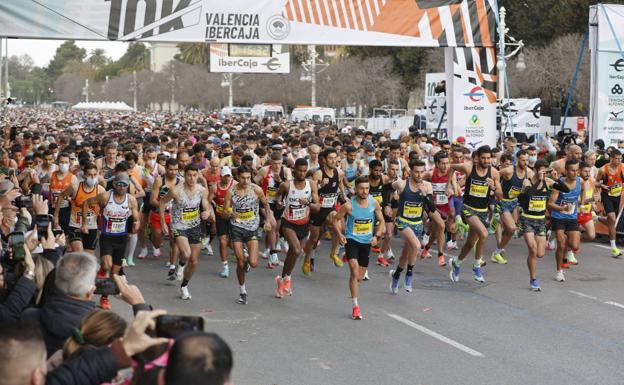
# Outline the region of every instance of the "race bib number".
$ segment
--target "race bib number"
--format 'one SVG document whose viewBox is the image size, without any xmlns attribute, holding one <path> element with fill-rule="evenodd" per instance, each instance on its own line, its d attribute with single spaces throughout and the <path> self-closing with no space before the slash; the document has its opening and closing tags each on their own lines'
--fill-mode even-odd
<svg viewBox="0 0 624 385">
<path fill-rule="evenodd" d="M 481 182 L 485 184 L 477 184 L 478 181 L 473 180 L 470 187 L 469 194 L 470 195 L 477 198 L 486 198 L 489 188 L 489 184 L 488 186 L 487 182 Z"/>
<path fill-rule="evenodd" d="M 406 202 L 404 206 L 403 215 L 405 218 L 412 219 L 418 219 L 422 217 L 422 204 L 417 204 L 409 202 Z"/>
<path fill-rule="evenodd" d="M 113 234 L 117 234 L 124 233 L 126 230 L 126 220 L 122 218 L 110 218 L 108 224 L 107 228 L 107 232 Z"/>
<path fill-rule="evenodd" d="M 537 212 L 546 210 L 546 201 L 544 200 L 530 200 L 529 203 L 529 211 Z"/>
<path fill-rule="evenodd" d="M 305 207 L 290 207 L 289 210 L 289 219 L 294 220 L 301 220 L 307 217 L 307 208 Z"/>
<path fill-rule="evenodd" d="M 590 213 L 592 209 L 592 207 L 591 203 L 587 204 L 586 204 L 579 207 L 579 211 L 582 213 Z"/>
<path fill-rule="evenodd" d="M 193 221 L 199 218 L 199 209 L 197 208 L 188 208 L 183 210 L 182 216 L 182 220 L 185 221 Z"/>
<path fill-rule="evenodd" d="M 321 206 L 323 208 L 333 208 L 337 200 L 337 197 L 335 196 L 324 196 L 322 197 Z"/>
<path fill-rule="evenodd" d="M 566 214 L 570 215 L 575 213 L 577 202 L 571 201 L 562 201 L 563 204 L 568 204 L 569 209 L 560 213 L 565 214 Z"/>
<path fill-rule="evenodd" d="M 609 189 L 608 195 L 612 197 L 619 197 L 622 193 L 622 186 L 621 184 L 617 184 L 617 185 L 610 186 Z"/>
<path fill-rule="evenodd" d="M 359 220 L 355 219 L 353 227 L 353 231 L 354 235 L 368 235 L 372 233 L 373 229 L 373 224 L 372 220 L 368 219 L 369 220 Z"/>
<path fill-rule="evenodd" d="M 518 197 L 521 193 L 523 191 L 519 188 L 515 186 L 512 186 L 508 193 L 509 197 L 509 198 L 514 199 Z"/>
<path fill-rule="evenodd" d="M 275 188 L 268 188 L 267 191 L 267 197 L 273 200 L 275 200 L 277 197 L 277 193 L 279 191 Z"/>
<path fill-rule="evenodd" d="M 374 195 L 373 198 L 381 205 L 383 201 L 383 199 L 382 195 Z"/>
<path fill-rule="evenodd" d="M 448 198 L 445 193 L 435 192 L 434 191 L 435 195 L 434 197 L 435 199 L 435 204 L 438 205 L 444 205 L 448 204 Z"/>
<path fill-rule="evenodd" d="M 238 212 L 238 217 L 236 218 L 240 221 L 250 221 L 254 219 L 255 217 L 255 212 L 251 210 L 247 211 Z"/>
</svg>

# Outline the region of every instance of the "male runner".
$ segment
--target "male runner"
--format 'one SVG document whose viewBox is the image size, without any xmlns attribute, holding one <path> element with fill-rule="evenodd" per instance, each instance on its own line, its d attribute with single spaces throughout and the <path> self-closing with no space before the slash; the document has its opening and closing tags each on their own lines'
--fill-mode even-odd
<svg viewBox="0 0 624 385">
<path fill-rule="evenodd" d="M 50 198 L 49 202 L 51 210 L 50 211 L 54 213 L 54 228 L 63 230 L 65 234 L 69 234 L 69 222 L 71 210 L 69 201 L 66 195 L 62 200 L 60 197 L 63 191 L 71 185 L 78 185 L 78 181 L 75 175 L 70 172 L 70 161 L 68 153 L 60 153 L 57 160 L 59 166 L 58 170 L 52 173 L 50 184 Z M 59 207 L 58 216 L 56 213 L 56 208 Z"/>
<path fill-rule="evenodd" d="M 475 260 L 473 267 L 473 278 L 478 282 L 483 283 L 484 279 L 482 274 L 480 261 L 483 251 L 484 242 L 488 235 L 488 207 L 490 199 L 490 191 L 501 195 L 499 171 L 491 167 L 491 148 L 486 145 L 478 148 L 476 152 L 477 163 L 467 162 L 460 164 L 450 164 L 451 169 L 468 175 L 466 179 L 461 213 L 464 221 L 469 227 L 468 236 L 457 258 L 449 258 L 450 277 L 453 282 L 459 282 L 461 264 L 476 243 Z"/>
<path fill-rule="evenodd" d="M 303 240 L 309 235 L 309 221 L 311 208 L 316 212 L 320 208 L 317 187 L 306 178 L 308 167 L 307 159 L 300 158 L 295 161 L 294 170 L 294 180 L 289 182 L 283 182 L 279 187 L 277 205 L 284 208 L 280 232 L 289 245 L 281 276 L 276 276 L 276 296 L 281 299 L 285 294 L 292 295 L 292 280 L 291 275 L 296 263 L 297 259 L 303 250 L 302 245 Z"/>
<path fill-rule="evenodd" d="M 592 166 L 588 163 L 584 162 L 579 162 L 580 174 L 584 187 L 584 193 L 585 197 L 584 204 L 579 206 L 577 219 L 580 227 L 584 230 L 582 237 L 582 240 L 587 242 L 595 240 L 596 234 L 594 220 L 594 205 L 596 190 L 596 184 L 595 180 L 591 175 Z M 573 253 L 570 249 L 566 256 L 569 264 L 573 265 L 577 265 L 578 261 Z"/>
<path fill-rule="evenodd" d="M 219 247 L 220 257 L 223 266 L 219 276 L 223 278 L 229 278 L 228 252 L 228 246 L 230 242 L 229 234 L 230 232 L 230 226 L 229 215 L 226 215 L 224 208 L 226 194 L 236 183 L 232 177 L 232 173 L 230 167 L 226 166 L 222 166 L 220 173 L 220 181 L 215 185 L 210 186 L 210 191 L 209 200 L 215 203 L 216 211 L 216 231 L 219 242 Z"/>
<path fill-rule="evenodd" d="M 248 296 L 245 286 L 245 273 L 258 264 L 258 241 L 256 236 L 260 220 L 259 204 L 263 205 L 266 220 L 264 230 L 268 233 L 271 229 L 271 223 L 274 223 L 273 213 L 263 192 L 262 188 L 252 183 L 252 169 L 241 165 L 238 169 L 238 184 L 225 194 L 225 212 L 230 216 L 230 237 L 237 260 L 237 275 L 240 293 L 237 303 L 244 305 L 248 303 Z M 242 248 L 247 245 L 248 256 L 246 257 Z"/>
<path fill-rule="evenodd" d="M 138 236 L 139 242 L 141 249 L 137 258 L 143 259 L 148 255 L 147 238 L 146 230 L 149 220 L 149 216 L 151 209 L 150 199 L 153 188 L 154 182 L 158 179 L 165 173 L 165 168 L 156 162 L 157 154 L 155 148 L 151 147 L 144 150 L 144 157 L 145 165 L 143 169 L 143 182 L 145 193 L 144 203 L 141 209 L 142 216 L 141 225 L 139 229 Z M 154 256 L 160 255 L 160 250 L 154 250 Z"/>
<path fill-rule="evenodd" d="M 199 169 L 194 164 L 188 164 L 184 170 L 184 183 L 178 185 L 171 189 L 159 201 L 160 223 L 165 224 L 166 205 L 169 201 L 173 201 L 171 212 L 171 224 L 173 235 L 179 251 L 179 261 L 176 273 L 176 278 L 182 281 L 180 289 L 181 299 L 190 301 L 191 297 L 188 285 L 197 267 L 198 259 L 201 249 L 201 220 L 207 220 L 214 217 L 211 206 L 208 201 L 208 191 L 198 183 Z M 163 226 L 162 231 L 165 236 L 169 234 L 168 226 Z"/>
<path fill-rule="evenodd" d="M 363 173 L 360 167 L 359 162 L 357 162 L 357 156 L 358 152 L 357 148 L 353 146 L 349 146 L 346 150 L 346 158 L 340 162 L 340 167 L 344 172 L 346 177 L 343 182 L 348 190 L 349 195 L 354 193 L 354 180 Z"/>
<path fill-rule="evenodd" d="M 382 209 L 382 214 L 384 214 L 384 221 L 387 226 L 387 221 L 386 216 L 383 212 L 384 206 L 384 185 L 389 182 L 388 177 L 382 174 L 383 167 L 381 162 L 375 159 L 373 159 L 369 164 L 369 173 L 368 177 L 369 183 L 369 194 L 375 199 Z M 387 267 L 390 263 L 385 258 L 383 253 L 379 250 L 380 253 L 376 261 L 377 265 Z M 364 278 L 366 281 L 368 272 L 366 269 L 366 274 Z"/>
<path fill-rule="evenodd" d="M 340 243 L 345 245 L 345 251 L 350 270 L 350 278 L 349 283 L 353 306 L 352 311 L 352 319 L 357 320 L 363 319 L 358 301 L 359 289 L 359 281 L 361 281 L 368 266 L 371 247 L 377 244 L 384 230 L 384 220 L 380 205 L 369 193 L 369 181 L 367 177 L 358 177 L 355 181 L 356 194 L 342 206 L 332 220 L 340 239 Z M 346 227 L 343 234 L 342 223 L 346 217 Z"/>
<path fill-rule="evenodd" d="M 569 189 L 569 192 L 561 192 L 557 190 L 553 190 L 548 202 L 548 208 L 551 213 L 552 225 L 552 229 L 555 233 L 557 242 L 556 255 L 556 267 L 557 271 L 554 279 L 560 282 L 565 281 L 563 270 L 564 257 L 566 253 L 566 248 L 576 254 L 578 251 L 580 239 L 580 234 L 578 220 L 578 205 L 584 205 L 584 184 L 578 175 L 579 169 L 579 161 L 572 159 L 565 162 L 565 176 L 559 180 Z"/>
<path fill-rule="evenodd" d="M 620 210 L 620 203 L 622 192 L 622 185 L 624 178 L 624 167 L 622 164 L 622 153 L 617 149 L 612 149 L 609 162 L 600 168 L 596 177 L 596 181 L 601 189 L 601 198 L 602 204 L 607 215 L 607 221 L 612 257 L 617 258 L 623 254 L 616 244 L 616 233 L 617 220 Z"/>
<path fill-rule="evenodd" d="M 395 258 L 391 245 L 391 240 L 394 234 L 395 227 L 394 222 L 398 205 L 398 195 L 391 185 L 400 178 L 398 177 L 399 167 L 399 161 L 391 161 L 387 171 L 386 180 L 384 184 L 383 191 L 382 209 L 386 226 L 381 250 L 381 254 L 378 260 L 385 255 L 388 258 L 384 258 L 388 263 L 392 263 Z"/>
<path fill-rule="evenodd" d="M 160 248 L 163 242 L 162 227 L 167 226 L 171 231 L 171 202 L 165 206 L 165 223 L 161 223 L 159 208 L 159 201 L 170 190 L 182 182 L 183 178 L 178 175 L 179 171 L 178 161 L 173 158 L 168 158 L 165 164 L 165 175 L 155 180 L 152 189 L 158 193 L 150 194 L 149 204 L 151 205 L 151 212 L 149 217 L 149 221 L 151 230 L 151 241 L 154 246 L 154 257 L 160 257 Z M 176 244 L 172 236 L 170 242 L 169 271 L 169 275 L 170 279 L 174 280 L 175 267 L 177 262 L 178 252 Z"/>
<path fill-rule="evenodd" d="M 122 267 L 122 260 L 125 256 L 126 246 L 128 239 L 128 220 L 132 215 L 133 221 L 133 230 L 138 230 L 140 219 L 136 198 L 127 192 L 130 184 L 130 179 L 127 173 L 118 173 L 113 179 L 113 190 L 100 193 L 94 197 L 87 199 L 82 207 L 82 218 L 87 217 L 90 206 L 97 206 L 102 208 L 100 227 L 100 251 L 101 263 L 100 272 L 104 272 L 100 276 L 107 276 L 108 271 L 113 275 L 119 274 Z M 104 309 L 110 309 L 110 304 L 108 300 L 108 296 L 102 295 L 100 301 L 100 306 Z M 81 228 L 82 234 L 89 234 L 89 229 L 87 223 L 83 222 Z"/>
<path fill-rule="evenodd" d="M 430 182 L 423 180 L 426 167 L 425 161 L 415 160 L 410 165 L 410 176 L 405 180 L 398 180 L 393 183 L 394 190 L 400 192 L 396 224 L 399 233 L 404 242 L 403 250 L 396 270 L 389 271 L 391 280 L 390 289 L 393 294 L 398 293 L 399 282 L 402 271 L 406 269 L 405 290 L 410 293 L 412 292 L 412 280 L 413 268 L 419 256 L 421 249 L 421 243 L 419 239 L 423 233 L 423 221 L 424 213 L 427 212 L 432 221 L 434 221 L 436 228 L 444 228 L 444 224 L 440 215 L 437 211 L 433 199 L 433 189 Z"/>
<path fill-rule="evenodd" d="M 525 179 L 532 179 L 532 171 L 528 167 L 528 153 L 524 150 L 519 150 L 516 155 L 516 164 L 502 169 L 499 171 L 502 190 L 502 197 L 497 204 L 497 210 L 500 214 L 503 230 L 500 241 L 497 241 L 497 246 L 491 256 L 491 261 L 500 264 L 507 264 L 508 262 L 504 257 L 504 250 L 516 231 L 516 225 L 518 218 L 518 197 L 522 191 Z"/>
</svg>

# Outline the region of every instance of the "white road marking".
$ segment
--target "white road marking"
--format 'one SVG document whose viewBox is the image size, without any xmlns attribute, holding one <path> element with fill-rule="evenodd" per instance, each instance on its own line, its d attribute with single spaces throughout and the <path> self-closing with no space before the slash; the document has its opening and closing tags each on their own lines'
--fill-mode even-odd
<svg viewBox="0 0 624 385">
<path fill-rule="evenodd" d="M 599 301 L 600 300 L 596 297 L 579 292 L 576 291 L 568 290 L 569 293 L 582 297 L 590 299 Z"/>
<path fill-rule="evenodd" d="M 591 245 L 597 247 L 605 249 L 611 250 L 611 247 L 606 245 L 597 244 L 595 243 L 591 243 Z"/>
<path fill-rule="evenodd" d="M 477 357 L 484 357 L 483 354 L 460 343 L 442 335 L 425 327 L 415 323 L 414 322 L 395 314 L 385 313 L 390 317 L 398 321 L 419 331 L 454 347 L 470 355 Z"/>
<path fill-rule="evenodd" d="M 623 308 L 624 310 L 624 305 L 616 302 L 611 301 L 607 301 L 603 303 L 614 306 L 621 308 Z"/>
</svg>

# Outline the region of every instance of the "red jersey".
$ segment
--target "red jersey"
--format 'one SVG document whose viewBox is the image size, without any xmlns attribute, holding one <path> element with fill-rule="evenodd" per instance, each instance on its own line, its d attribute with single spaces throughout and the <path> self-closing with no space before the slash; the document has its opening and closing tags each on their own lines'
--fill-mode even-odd
<svg viewBox="0 0 624 385">
<path fill-rule="evenodd" d="M 437 208 L 444 213 L 448 214 L 450 209 L 449 204 L 449 198 L 446 193 L 446 189 L 449 178 L 449 172 L 445 175 L 440 175 L 438 168 L 434 167 L 431 177 L 431 181 L 433 190 L 434 202 Z"/>
</svg>

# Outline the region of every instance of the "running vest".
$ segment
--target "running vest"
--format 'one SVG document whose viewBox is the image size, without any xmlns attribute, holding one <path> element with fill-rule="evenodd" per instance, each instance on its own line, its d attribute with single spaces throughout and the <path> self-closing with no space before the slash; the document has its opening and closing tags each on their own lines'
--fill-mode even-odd
<svg viewBox="0 0 624 385">
<path fill-rule="evenodd" d="M 549 190 L 547 184 L 544 182 L 542 186 L 538 187 L 540 183 L 539 180 L 536 184 L 532 184 L 526 191 L 520 195 L 518 199 L 522 210 L 522 216 L 533 219 L 544 219 L 547 208 L 547 201 L 549 197 Z"/>
<path fill-rule="evenodd" d="M 346 238 L 353 240 L 361 244 L 370 244 L 373 233 L 375 218 L 375 199 L 369 195 L 367 198 L 367 207 L 361 208 L 356 197 L 352 197 L 351 200 L 352 210 L 351 214 L 347 216 L 346 223 Z"/>
<path fill-rule="evenodd" d="M 51 207 L 55 208 L 58 203 L 60 208 L 65 208 L 69 207 L 69 202 L 67 198 L 64 198 L 62 202 L 57 202 L 60 195 L 71 183 L 72 174 L 68 172 L 62 179 L 58 179 L 59 171 L 57 171 L 52 174 L 50 182 L 50 190 L 51 198 L 50 203 Z"/>
<path fill-rule="evenodd" d="M 579 195 L 579 213 L 584 214 L 590 213 L 592 210 L 592 203 L 594 199 L 594 194 L 595 186 L 594 182 L 591 178 L 586 181 L 584 181 L 585 185 L 585 194 L 584 192 L 585 200 L 585 204 L 581 206 L 580 203 L 581 198 Z"/>
<path fill-rule="evenodd" d="M 399 196 L 398 209 L 397 215 L 401 220 L 410 224 L 418 224 L 422 223 L 424 203 L 424 198 L 420 191 L 412 191 L 410 185 L 410 179 L 408 176 L 405 187 Z"/>
<path fill-rule="evenodd" d="M 214 175 L 210 174 L 209 170 L 207 170 L 204 174 L 204 176 L 209 186 L 210 185 L 216 185 L 220 182 L 221 178 L 220 174 L 218 173 Z"/>
<path fill-rule="evenodd" d="M 353 182 L 357 177 L 358 166 L 357 165 L 357 161 L 353 163 L 353 164 L 350 168 L 350 164 L 346 161 L 345 162 L 345 175 L 347 179 L 350 188 L 354 187 L 353 186 Z"/>
<path fill-rule="evenodd" d="M 259 224 L 259 200 L 251 185 L 250 185 L 244 193 L 244 195 L 239 195 L 238 188 L 234 188 L 232 192 L 232 212 L 237 214 L 236 218 L 232 217 L 230 221 L 231 225 L 250 231 L 257 231 Z"/>
<path fill-rule="evenodd" d="M 380 178 L 378 186 L 374 186 L 372 185 L 372 181 L 369 177 L 369 186 L 370 184 L 369 194 L 379 203 L 380 207 L 382 206 L 383 202 L 383 194 L 384 186 L 382 182 L 383 182 L 383 178 Z"/>
<path fill-rule="evenodd" d="M 169 190 L 169 186 L 166 185 L 166 176 L 162 176 L 161 179 L 161 187 L 159 188 L 158 195 L 158 200 L 162 199 L 167 193 Z M 172 201 L 169 201 L 165 206 L 165 212 L 170 212 L 170 211 L 172 207 Z M 160 211 L 159 205 L 152 205 L 152 211 L 155 213 L 159 213 Z M 182 180 L 181 176 L 176 175 L 176 179 L 175 186 L 179 185 L 179 184 Z"/>
<path fill-rule="evenodd" d="M 431 181 L 433 190 L 434 202 L 436 206 L 447 206 L 449 201 L 448 197 L 446 194 L 446 190 L 449 179 L 449 174 L 444 175 L 440 175 L 439 171 L 436 166 L 433 170 L 431 177 Z"/>
<path fill-rule="evenodd" d="M 487 178 L 491 178 L 491 166 L 488 167 L 486 175 L 482 177 L 478 175 L 475 165 L 473 166 L 471 172 L 466 179 L 465 188 L 463 198 L 463 204 L 469 208 L 479 211 L 487 211 L 489 202 L 490 187 L 486 180 Z"/>
<path fill-rule="evenodd" d="M 234 182 L 232 178 L 230 182 L 226 188 L 222 188 L 220 187 L 220 183 L 217 184 L 215 194 L 214 201 L 216 208 L 216 213 L 219 214 L 223 213 L 224 209 L 225 196 L 227 192 L 231 189 Z"/>
<path fill-rule="evenodd" d="M 87 199 L 97 196 L 97 184 L 91 192 L 85 192 L 83 187 L 85 182 L 80 182 L 75 196 L 71 202 L 71 212 L 69 226 L 75 228 L 80 228 L 82 224 L 82 207 Z M 88 210 L 86 220 L 87 228 L 90 230 L 97 229 L 97 216 L 99 212 L 99 208 L 98 205 L 91 205 Z"/>
<path fill-rule="evenodd" d="M 151 192 L 155 179 L 159 176 L 158 169 L 158 165 L 156 164 L 152 170 L 148 170 L 147 166 L 142 168 L 142 175 L 144 183 L 144 190 L 147 192 Z"/>
<path fill-rule="evenodd" d="M 605 164 L 603 167 L 604 178 L 608 187 L 607 195 L 611 197 L 620 197 L 622 193 L 622 187 L 624 168 L 622 164 L 619 165 L 615 173 L 611 173 L 609 168 L 609 164 Z"/>
<path fill-rule="evenodd" d="M 115 165 L 112 166 L 114 167 L 111 167 L 107 164 L 105 160 L 102 162 L 104 163 L 102 167 L 103 175 L 104 179 L 107 181 L 112 179 L 114 175 L 114 169 Z"/>
<path fill-rule="evenodd" d="M 527 176 L 528 173 L 525 169 L 525 174 L 524 178 L 520 179 L 517 174 L 515 165 L 513 168 L 513 173 L 511 179 L 507 180 L 507 179 L 501 177 L 501 185 L 503 193 L 503 201 L 512 201 L 516 200 L 521 193 L 524 180 Z"/>
<path fill-rule="evenodd" d="M 187 230 L 199 226 L 201 222 L 200 214 L 203 186 L 197 185 L 195 193 L 193 196 L 189 196 L 184 186 L 181 189 L 179 198 L 173 202 L 171 220 L 172 228 L 178 230 Z"/>
<path fill-rule="evenodd" d="M 318 190 L 321 208 L 328 209 L 334 208 L 335 205 L 338 199 L 339 183 L 339 178 L 337 169 L 334 169 L 334 174 L 331 178 L 326 174 L 324 166 L 322 169 L 321 167 L 322 177 L 322 183 L 327 179 L 328 181 Z"/>
<path fill-rule="evenodd" d="M 581 191 L 581 185 L 582 181 L 580 177 L 576 177 L 576 183 L 575 187 L 566 193 L 560 191 L 557 199 L 555 203 L 558 205 L 565 203 L 567 203 L 572 206 L 569 210 L 564 212 L 560 211 L 554 211 L 551 213 L 551 217 L 557 219 L 566 219 L 577 220 L 577 212 L 579 199 Z M 563 183 L 565 179 L 561 177 L 560 182 Z"/>
<path fill-rule="evenodd" d="M 288 222 L 298 225 L 304 225 L 309 222 L 310 212 L 309 203 L 304 205 L 299 202 L 300 199 L 307 199 L 310 203 L 312 199 L 310 181 L 306 179 L 304 188 L 301 190 L 296 189 L 294 181 L 289 181 L 289 190 L 288 195 L 284 198 L 285 209 L 282 216 Z"/>
<path fill-rule="evenodd" d="M 102 235 L 117 237 L 126 236 L 128 235 L 127 226 L 127 222 L 131 215 L 131 211 L 129 207 L 129 194 L 126 193 L 121 204 L 115 201 L 114 192 L 111 191 L 108 201 L 102 210 L 100 231 Z"/>
<path fill-rule="evenodd" d="M 276 203 L 277 195 L 281 181 L 286 181 L 284 167 L 281 167 L 279 172 L 280 182 L 277 182 L 273 176 L 273 172 L 271 170 L 271 166 L 267 166 L 267 171 L 262 183 L 262 188 L 269 203 Z"/>
</svg>

